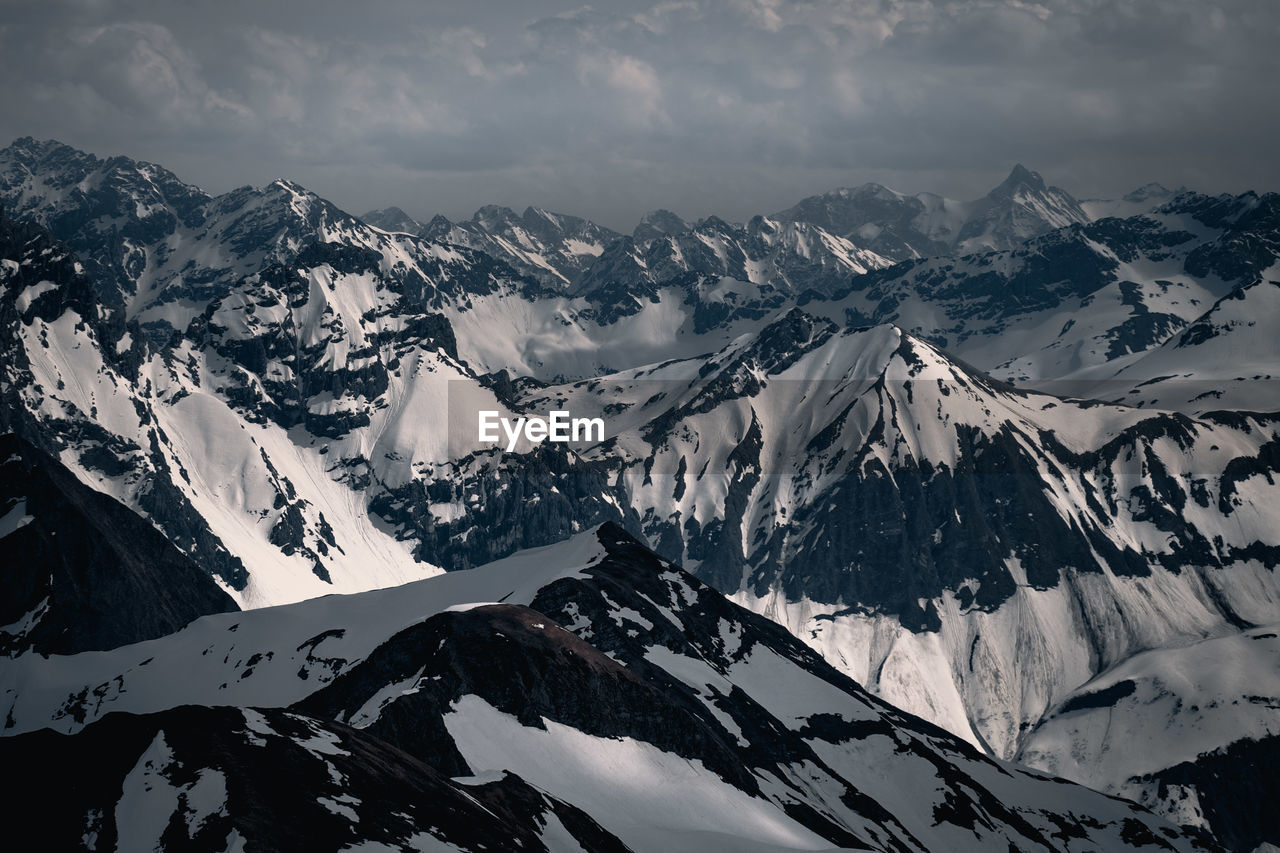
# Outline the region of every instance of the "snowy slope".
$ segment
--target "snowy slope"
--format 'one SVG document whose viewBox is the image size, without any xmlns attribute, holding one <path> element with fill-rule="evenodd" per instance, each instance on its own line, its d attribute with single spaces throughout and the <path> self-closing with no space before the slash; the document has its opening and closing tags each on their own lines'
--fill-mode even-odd
<svg viewBox="0 0 1280 853">
<path fill-rule="evenodd" d="M 6 424 L 61 461 L 84 482 L 147 515 L 181 549 L 193 556 L 243 604 L 316 595 L 333 588 L 367 588 L 419 577 L 436 569 L 415 564 L 407 549 L 374 528 L 345 487 L 333 480 L 317 447 L 295 445 L 283 431 L 244 421 L 217 390 L 223 379 L 184 352 L 166 357 L 148 351 L 134 326 L 127 332 L 119 314 L 99 305 L 89 284 L 69 267 L 52 271 L 40 296 L 20 317 L 11 313 L 30 290 L 18 275 L 9 279 L 6 295 L 19 297 L 5 306 L 9 372 L 4 384 Z M 38 256 L 49 257 L 58 250 L 37 238 L 27 246 Z M 249 590 L 246 564 L 253 565 L 264 587 Z"/>
<path fill-rule="evenodd" d="M 0 753 L 7 766 L 28 768 L 24 784 L 0 805 L 8 829 L 58 850 L 374 850 L 447 851 L 505 850 L 622 853 L 628 849 L 581 811 L 538 790 L 513 775 L 473 780 L 453 780 L 390 745 L 341 725 L 278 710 L 185 707 L 147 716 L 113 715 L 72 738 L 45 731 L 24 737 L 0 739 Z M 69 784 L 64 768 L 89 768 Z"/>
<path fill-rule="evenodd" d="M 329 769 L 300 784 L 279 768 L 266 774 L 328 799 L 362 831 L 380 831 L 386 817 L 367 798 L 369 767 L 361 761 L 381 748 L 384 762 L 407 764 L 404 754 L 467 787 L 502 778 L 545 792 L 539 812 L 559 803 L 582 812 L 634 850 L 867 848 L 880 850 L 1119 849 L 1153 843 L 1188 851 L 1198 844 L 1130 804 L 984 758 L 957 739 L 876 701 L 779 627 L 734 605 L 609 525 L 556 547 L 404 587 L 202 620 L 172 637 L 110 652 L 47 659 L 28 656 L 1 670 L 10 721 L 0 752 L 30 750 L 49 736 L 17 734 L 46 723 L 85 742 L 132 729 L 132 749 L 156 753 L 133 764 L 188 788 L 198 775 L 225 775 L 228 792 L 254 777 L 227 772 L 225 758 L 211 762 L 195 744 L 212 740 L 234 756 L 258 745 L 262 762 L 315 762 L 291 750 L 320 754 Z M 166 710 L 182 703 L 210 704 L 292 705 L 293 712 Z M 229 797 L 219 832 L 234 824 L 252 841 L 255 831 Z M 401 832 L 434 818 L 432 808 L 407 811 Z M 127 768 L 131 744 L 119 743 L 111 767 Z M 204 814 L 218 814 L 221 798 L 210 795 Z M 346 779 L 345 799 L 325 780 Z M 126 709 L 149 717 L 101 716 Z M 298 643 L 303 628 L 320 632 Z M 185 678 L 164 677 L 188 667 Z"/>
<path fill-rule="evenodd" d="M 1019 760 L 1057 776 L 1090 780 L 1090 784 L 1143 803 L 1176 823 L 1207 829 L 1234 849 L 1252 849 L 1264 842 L 1275 843 L 1280 833 L 1273 811 L 1265 806 L 1276 797 L 1274 775 L 1264 771 L 1280 742 L 1280 648 L 1275 627 L 1262 627 L 1177 647 L 1145 651 L 1110 669 L 1072 693 L 1040 720 L 1019 752 Z"/>
<path fill-rule="evenodd" d="M 1224 409 L 1270 412 L 1280 410 L 1280 357 L 1275 330 L 1280 321 L 1280 264 L 1265 271 L 1261 278 L 1237 288 L 1213 304 L 1211 308 L 1179 333 L 1139 358 L 1118 368 L 1109 363 L 1065 378 L 1061 384 L 1077 394 L 1155 408 L 1173 409 L 1193 414 Z"/>
<path fill-rule="evenodd" d="M 1187 191 L 1185 187 L 1175 190 L 1171 190 L 1156 182 L 1151 182 L 1128 193 L 1118 199 L 1086 199 L 1079 202 L 1081 208 L 1093 220 L 1115 217 L 1123 218 L 1147 213 L 1168 202 L 1176 195 Z"/>
</svg>

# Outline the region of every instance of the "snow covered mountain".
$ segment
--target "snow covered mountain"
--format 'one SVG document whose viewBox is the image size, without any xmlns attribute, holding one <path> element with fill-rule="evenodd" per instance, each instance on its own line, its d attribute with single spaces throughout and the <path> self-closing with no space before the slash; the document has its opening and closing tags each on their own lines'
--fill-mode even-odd
<svg viewBox="0 0 1280 853">
<path fill-rule="evenodd" d="M 296 806 L 313 820 L 281 849 L 377 842 L 399 849 L 477 849 L 481 843 L 555 850 L 976 850 L 1210 849 L 1137 806 L 984 757 L 962 741 L 876 700 L 777 625 L 737 606 L 608 524 L 546 549 L 400 588 L 205 619 L 172 636 L 109 652 L 50 658 L 27 655 L 0 671 L 0 690 L 10 706 L 0 752 L 9 767 L 63 755 L 94 768 L 69 797 L 54 797 L 59 832 L 70 849 L 113 838 L 167 850 L 228 843 L 265 844 L 280 833 L 265 816 Z M 46 810 L 26 807 L 61 787 L 53 773 L 38 772 L 3 807 L 8 827 L 27 826 Z"/>
<path fill-rule="evenodd" d="M 481 208 L 470 220 L 454 223 L 438 215 L 424 226 L 402 219 L 398 210 L 371 211 L 367 221 L 396 226 L 387 230 L 413 231 L 432 241 L 470 247 L 500 259 L 551 288 L 560 288 L 589 300 L 605 323 L 636 313 L 647 301 L 660 301 L 663 289 L 679 291 L 683 300 L 709 314 L 698 324 L 701 331 L 739 315 L 759 317 L 778 307 L 785 300 L 807 291 L 825 293 L 843 287 L 851 277 L 890 265 L 888 260 L 854 243 L 805 223 L 775 221 L 757 216 L 744 226 L 730 224 L 714 216 L 691 225 L 666 210 L 649 214 L 628 238 L 586 220 L 530 207 L 519 217 L 512 209 L 492 205 Z M 704 306 L 700 296 L 707 286 L 727 279 L 757 288 L 759 292 L 739 298 L 730 312 L 717 305 Z"/>
<path fill-rule="evenodd" d="M 888 260 L 852 242 L 805 223 L 781 222 L 758 216 L 742 227 L 711 216 L 682 231 L 665 234 L 643 242 L 627 237 L 616 242 L 588 269 L 579 286 L 584 293 L 611 294 L 610 304 L 623 304 L 621 296 L 653 293 L 665 284 L 696 278 L 715 281 L 725 279 L 757 285 L 763 297 L 743 304 L 741 310 L 762 313 L 779 305 L 781 301 L 807 291 L 826 293 L 840 288 L 855 276 L 891 265 Z"/>
<path fill-rule="evenodd" d="M 1063 227 L 1088 221 L 1089 217 L 1074 198 L 1059 188 L 1046 185 L 1040 174 L 1028 170 L 1020 164 L 1013 168 L 1009 176 L 986 196 L 967 205 L 965 222 L 957 234 L 954 248 L 960 255 L 983 250 L 1011 248 L 1032 237 Z"/>
<path fill-rule="evenodd" d="M 1155 408 L 1173 409 L 1193 414 L 1226 409 L 1269 412 L 1280 410 L 1280 358 L 1274 324 L 1280 316 L 1280 265 L 1276 265 L 1262 277 L 1232 290 L 1181 332 L 1119 367 L 1111 362 L 1076 374 L 1063 383 L 1077 394 Z"/>
<path fill-rule="evenodd" d="M 312 851 L 359 849 L 438 851 L 513 850 L 622 852 L 629 849 L 583 812 L 532 787 L 510 774 L 456 781 L 388 744 L 345 726 L 276 709 L 186 706 L 144 716 L 113 714 L 73 738 L 44 731 L 0 741 L 6 766 L 29 768 L 23 785 L 0 809 L 8 827 L 57 850 L 242 850 Z M 92 767 L 69 785 L 63 768 Z"/>
<path fill-rule="evenodd" d="M 1268 506 L 1276 499 L 1271 448 L 1279 435 L 1274 415 L 1190 417 L 1027 394 L 976 374 L 892 326 L 847 330 L 795 310 L 759 333 L 706 358 L 670 362 L 584 382 L 527 391 L 528 409 L 562 406 L 576 413 L 604 414 L 613 431 L 584 458 L 618 469 L 618 479 L 650 542 L 737 599 L 787 625 L 868 688 L 1002 755 L 1013 755 L 1023 734 L 1051 704 L 1102 669 L 1142 649 L 1267 622 L 1280 606 L 1280 591 L 1271 570 L 1280 558 L 1280 543 Z"/>
<path fill-rule="evenodd" d="M 1165 199 L 1154 189 L 1141 193 L 1146 213 L 1092 222 L 1069 198 L 1026 170 L 1016 168 L 1007 181 L 981 201 L 964 204 L 904 196 L 872 186 L 810 198 L 789 211 L 736 226 L 713 217 L 692 226 L 666 210 L 648 215 L 632 236 L 609 243 L 587 268 L 566 270 L 580 300 L 540 300 L 518 318 L 486 314 L 516 351 L 537 348 L 547 353 L 533 359 L 521 352 L 472 352 L 471 362 L 547 379 L 589 376 L 623 367 L 625 354 L 609 351 L 620 330 L 634 353 L 628 366 L 713 349 L 797 304 L 844 324 L 894 323 L 1004 378 L 1022 382 L 1066 381 L 1059 392 L 1118 398 L 1137 385 L 1119 380 L 1113 394 L 1092 387 L 1140 355 L 1167 344 L 1234 289 L 1255 283 L 1277 259 L 1273 194 L 1212 197 L 1184 192 Z M 897 234 L 915 249 L 885 247 L 886 234 Z M 520 259 L 499 247 L 499 255 L 519 265 Z M 885 256 L 912 258 L 891 267 Z"/>
<path fill-rule="evenodd" d="M 392 232 L 417 234 L 423 226 L 398 207 L 392 207 L 369 211 L 359 217 L 365 223 L 385 231 Z"/>
<path fill-rule="evenodd" d="M 529 390 L 526 406 L 608 413 L 616 431 L 586 458 L 618 465 L 618 476 L 650 542 L 747 606 L 782 623 L 842 670 L 879 695 L 992 751 L 1141 801 L 1180 821 L 1179 790 L 1130 780 L 1189 761 L 1183 771 L 1209 776 L 1216 761 L 1190 746 L 1174 760 L 1151 766 L 1155 750 L 1109 748 L 1092 727 L 1074 739 L 1059 737 L 1037 750 L 1043 722 L 1101 672 L 1127 665 L 1147 649 L 1174 648 L 1273 622 L 1280 603 L 1274 570 L 1280 551 L 1274 520 L 1276 416 L 1217 414 L 1197 420 L 1164 412 L 1073 402 L 1001 386 L 890 326 L 848 331 L 795 311 L 758 334 L 704 359 L 671 362 L 574 384 Z M 1256 765 L 1246 763 L 1199 796 L 1205 814 L 1226 814 Z M 1248 741 L 1257 725 L 1221 714 L 1203 725 L 1213 742 L 1204 753 Z M 1239 662 L 1240 683 L 1272 676 L 1274 663 L 1257 656 Z M 1143 722 L 1151 703 L 1135 700 L 1132 726 L 1158 726 L 1159 715 Z M 1110 761 L 1080 759 L 1086 741 Z M 1198 818 L 1188 824 L 1218 830 L 1222 823 Z M 1262 703 L 1257 713 L 1274 716 L 1273 704 Z M 1272 828 L 1253 833 L 1274 842 Z"/>
<path fill-rule="evenodd" d="M 371 250 L 337 244 L 314 243 L 298 252 L 293 265 L 270 265 L 207 305 L 182 334 L 155 348 L 121 310 L 103 305 L 78 264 L 39 228 L 0 218 L 0 247 L 8 248 L 0 302 L 6 373 L 0 380 L 0 424 L 67 466 L 85 483 L 143 514 L 246 607 L 405 582 L 452 567 L 478 564 L 517 548 L 556 541 L 587 524 L 624 517 L 608 486 L 555 451 L 537 450 L 518 458 L 450 456 L 446 408 L 451 382 L 496 409 L 504 408 L 493 391 L 458 358 L 449 322 L 430 308 L 452 284 L 452 269 L 479 273 L 497 268 L 486 256 L 408 241 L 394 264 Z M 546 495 L 539 517 L 525 516 L 524 499 L 533 493 Z M 478 525 L 490 528 L 492 536 L 471 537 Z M 490 278 L 491 288 L 510 286 L 508 279 Z"/>
<path fill-rule="evenodd" d="M 673 236 L 689 230 L 691 225 L 677 214 L 669 210 L 663 209 L 657 209 L 644 214 L 639 222 L 633 230 L 632 235 L 635 242 L 643 244 L 667 236 Z"/>
<path fill-rule="evenodd" d="M 23 138 L 0 152 L 0 199 L 11 216 L 46 226 L 51 234 L 83 258 L 88 276 L 102 292 L 108 308 L 119 306 L 161 340 L 183 329 L 210 301 L 226 294 L 239 280 L 275 263 L 290 263 L 301 248 L 319 242 L 376 251 L 385 256 L 387 277 L 406 279 L 406 283 L 449 281 L 452 291 L 486 292 L 495 277 L 517 278 L 508 267 L 483 254 L 428 244 L 373 229 L 296 184 L 280 179 L 261 189 L 244 187 L 216 197 L 185 184 L 161 167 L 120 157 L 103 160 L 59 143 Z"/>
<path fill-rule="evenodd" d="M 0 548 L 38 547 L 41 558 L 0 601 L 6 654 L 106 648 L 175 630 L 199 615 L 399 585 L 474 566 L 616 521 L 735 600 L 783 625 L 866 689 L 1001 759 L 1020 757 L 1218 834 L 1253 765 L 1234 761 L 1260 725 L 1246 714 L 1212 716 L 1206 754 L 1170 753 L 1164 765 L 1119 748 L 1095 756 L 1059 727 L 1084 711 L 1071 703 L 1144 654 L 1239 638 L 1280 621 L 1276 483 L 1280 396 L 1267 396 L 1280 306 L 1273 303 L 1280 235 L 1276 195 L 1178 195 L 1142 215 L 1066 225 L 1006 249 L 888 263 L 866 241 L 799 218 L 756 217 L 744 226 L 657 211 L 575 271 L 553 248 L 580 219 L 492 213 L 492 233 L 519 227 L 549 266 L 522 272 L 518 256 L 424 237 L 388 218 L 374 228 L 287 181 L 210 198 L 157 167 L 22 139 L 0 154 L 0 200 L 26 222 L 0 215 L 0 433 L 8 443 Z M 588 448 L 478 449 L 460 440 L 480 407 L 520 416 L 555 407 L 605 418 L 606 441 Z M 971 220 L 973 239 L 1045 225 L 1050 201 L 1024 202 L 1030 178 L 1021 177 L 946 227 L 950 247 Z M 119 726 L 150 743 L 161 729 L 217 728 L 232 752 L 255 745 L 236 717 L 191 717 L 117 698 L 113 708 L 163 716 Z M 90 513 L 148 544 L 145 565 L 102 532 L 56 541 L 49 521 Z M 561 814 L 559 792 L 526 778 L 509 789 L 535 824 Z M 859 839 L 891 837 L 822 800 L 804 800 Z M 272 748 L 285 764 L 313 760 L 283 716 Z M 102 570 L 70 585 L 69 561 L 101 544 Z M 1196 781 L 1199 812 L 1177 806 L 1185 783 L 1150 781 L 1173 770 Z M 194 705 L 222 704 L 229 673 L 213 672 Z M 583 637 L 630 668 L 648 656 Z M 1240 683 L 1269 677 L 1258 655 L 1242 658 Z M 261 648 L 306 671 L 310 665 L 273 640 Z M 232 703 L 289 706 L 305 695 L 266 700 L 250 692 Z M 340 738 L 337 704 L 312 720 Z M 1241 838 L 1280 839 L 1256 819 Z M 527 627 L 528 613 L 478 615 Z M 136 754 L 108 758 L 125 778 Z M 107 627 L 68 634 L 105 612 Z M 574 617 L 534 606 L 573 631 Z M 1117 709 L 1137 721 L 1150 703 Z M 30 702 L 37 678 L 14 690 Z M 660 629 L 635 622 L 637 638 Z"/>
</svg>

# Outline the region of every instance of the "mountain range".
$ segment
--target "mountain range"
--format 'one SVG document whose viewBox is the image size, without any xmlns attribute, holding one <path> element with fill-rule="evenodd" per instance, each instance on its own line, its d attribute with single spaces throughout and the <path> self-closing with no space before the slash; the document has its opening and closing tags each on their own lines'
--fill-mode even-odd
<svg viewBox="0 0 1280 853">
<path fill-rule="evenodd" d="M 1211 844 L 1247 851 L 1280 838 L 1266 805 L 1277 790 L 1260 762 L 1280 729 L 1273 629 L 1280 621 L 1276 364 L 1280 230 L 1276 194 L 1213 196 L 1149 186 L 1116 202 L 1079 201 L 1020 166 L 984 199 L 965 203 L 871 185 L 834 191 L 741 224 L 652 212 L 627 236 L 574 216 L 485 206 L 469 221 L 418 223 L 395 208 L 354 217 L 289 180 L 212 196 L 151 165 L 24 138 L 0 152 L 0 398 L 6 457 L 0 524 L 6 554 L 34 554 L 4 591 L 3 684 L 11 756 L 92 755 L 102 774 L 65 806 L 67 832 L 118 839 L 134 807 L 172 847 L 224 849 L 230 836 L 264 839 L 263 810 L 293 808 L 272 767 L 305 780 L 318 837 L 417 846 L 678 849 L 724 837 L 733 849 L 789 848 L 1080 849 Z M 605 440 L 574 448 L 545 444 L 507 453 L 462 438 L 480 408 L 531 416 L 557 407 L 604 420 Z M 1027 767 L 1140 802 L 1146 811 L 1028 771 Z M 604 786 L 601 766 L 632 767 L 629 787 Z M 695 768 L 685 789 L 660 790 L 677 765 Z M 449 805 L 428 820 L 413 790 Z"/>
</svg>

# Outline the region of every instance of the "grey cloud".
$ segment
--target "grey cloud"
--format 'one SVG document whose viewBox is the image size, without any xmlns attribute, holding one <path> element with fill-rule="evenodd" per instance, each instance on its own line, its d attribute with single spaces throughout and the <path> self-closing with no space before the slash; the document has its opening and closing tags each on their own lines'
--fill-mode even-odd
<svg viewBox="0 0 1280 853">
<path fill-rule="evenodd" d="M 870 180 L 964 196 L 983 192 L 1019 160 L 1081 195 L 1119 193 L 1150 179 L 1227 191 L 1280 188 L 1280 166 L 1270 152 L 1280 124 L 1280 64 L 1272 47 L 1280 35 L 1280 8 L 1268 0 L 880 0 L 663 0 L 645 3 L 429 3 L 388 0 L 360 6 L 327 2 L 175 4 L 152 0 L 10 1 L 0 33 L 0 62 L 6 81 L 0 136 L 51 136 L 102 154 L 122 153 L 163 163 L 212 190 L 288 175 L 354 211 L 394 203 L 419 216 L 468 214 L 481 203 L 538 204 L 594 217 L 626 231 L 644 209 L 662 205 L 696 217 L 714 212 L 736 219 L 786 206 L 808 192 Z"/>
</svg>

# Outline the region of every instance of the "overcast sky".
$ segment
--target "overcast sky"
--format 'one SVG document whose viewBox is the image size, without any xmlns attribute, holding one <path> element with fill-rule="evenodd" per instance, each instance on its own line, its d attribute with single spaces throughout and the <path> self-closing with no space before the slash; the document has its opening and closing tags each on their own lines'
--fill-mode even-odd
<svg viewBox="0 0 1280 853">
<path fill-rule="evenodd" d="M 1020 162 L 1081 197 L 1118 194 L 1150 180 L 1211 191 L 1280 190 L 1280 3 L 1275 0 L 847 0 L 676 0 L 592 3 L 285 0 L 178 2 L 160 0 L 0 0 L 0 146 L 19 136 L 52 137 L 100 155 L 120 154 L 159 163 L 213 193 L 288 176 L 353 212 L 396 204 L 416 216 L 466 217 L 480 204 L 535 205 L 584 215 L 628 232 L 643 211 L 662 206 L 692 218 L 715 213 L 733 220 L 778 210 L 813 192 L 875 180 L 898 189 L 976 198 Z"/>
</svg>

